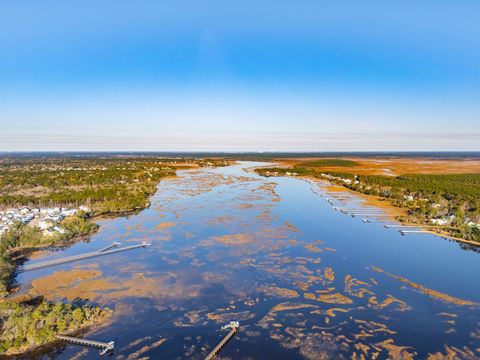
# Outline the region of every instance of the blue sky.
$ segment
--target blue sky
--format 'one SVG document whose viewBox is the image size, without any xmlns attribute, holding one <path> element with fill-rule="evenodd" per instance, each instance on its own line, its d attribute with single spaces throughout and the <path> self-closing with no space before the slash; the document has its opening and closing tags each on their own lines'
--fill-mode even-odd
<svg viewBox="0 0 480 360">
<path fill-rule="evenodd" d="M 480 3 L 476 1 L 201 1 L 180 1 L 175 2 L 139 1 L 3 2 L 0 6 L 0 150 L 211 150 L 344 151 L 367 150 L 480 150 Z"/>
</svg>

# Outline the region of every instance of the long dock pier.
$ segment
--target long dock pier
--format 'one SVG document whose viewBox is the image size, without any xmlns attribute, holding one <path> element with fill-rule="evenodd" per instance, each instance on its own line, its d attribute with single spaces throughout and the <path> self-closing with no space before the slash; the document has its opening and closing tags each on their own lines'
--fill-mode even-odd
<svg viewBox="0 0 480 360">
<path fill-rule="evenodd" d="M 135 249 L 143 247 L 144 248 L 150 245 L 149 243 L 143 242 L 141 244 L 133 245 L 115 249 L 109 250 L 98 251 L 81 254 L 62 258 L 34 264 L 24 266 L 17 269 L 18 273 L 36 270 L 53 266 L 74 262 L 91 258 L 103 256 L 116 253 Z"/>
<path fill-rule="evenodd" d="M 57 335 L 56 338 L 58 339 L 72 344 L 84 346 L 100 349 L 100 355 L 103 355 L 109 353 L 113 353 L 114 349 L 114 342 L 112 341 L 107 343 L 79 338 L 68 336 L 61 335 Z"/>
<path fill-rule="evenodd" d="M 416 229 L 416 228 L 420 227 L 420 225 L 416 227 L 407 225 L 391 225 L 385 224 L 384 227 L 387 228 L 402 228 L 406 230 L 412 229 Z"/>
<path fill-rule="evenodd" d="M 235 334 L 238 331 L 239 327 L 239 322 L 237 321 L 231 321 L 228 325 L 222 326 L 222 330 L 228 329 L 230 328 L 231 329 L 229 332 L 220 342 L 207 356 L 204 360 L 213 360 L 220 351 L 225 345 Z"/>
<path fill-rule="evenodd" d="M 427 231 L 423 230 L 399 230 L 399 231 L 402 235 L 410 233 L 428 233 Z"/>
</svg>

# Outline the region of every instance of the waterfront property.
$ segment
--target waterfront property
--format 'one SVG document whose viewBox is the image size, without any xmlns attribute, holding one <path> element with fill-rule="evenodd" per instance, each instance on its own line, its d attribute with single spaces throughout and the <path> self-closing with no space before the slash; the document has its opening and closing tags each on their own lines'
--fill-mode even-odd
<svg viewBox="0 0 480 360">
<path fill-rule="evenodd" d="M 88 206 L 80 206 L 77 210 L 76 208 L 56 207 L 51 208 L 45 207 L 39 208 L 22 206 L 18 208 L 11 208 L 0 212 L 0 236 L 5 232 L 16 222 L 20 222 L 31 226 L 40 228 L 43 232 L 44 235 L 51 235 L 57 233 L 62 234 L 66 231 L 60 226 L 58 226 L 61 221 L 68 217 L 76 215 L 79 210 L 89 214 L 91 210 Z"/>
</svg>

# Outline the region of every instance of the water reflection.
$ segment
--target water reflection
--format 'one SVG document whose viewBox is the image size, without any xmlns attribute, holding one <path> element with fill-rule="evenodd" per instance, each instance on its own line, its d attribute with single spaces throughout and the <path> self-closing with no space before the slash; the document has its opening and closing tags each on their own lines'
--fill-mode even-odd
<svg viewBox="0 0 480 360">
<path fill-rule="evenodd" d="M 84 301 L 109 307 L 115 311 L 111 322 L 88 333 L 88 337 L 115 341 L 119 350 L 114 354 L 115 359 L 160 358 L 185 358 L 202 359 L 221 337 L 220 326 L 232 320 L 240 320 L 241 330 L 222 352 L 222 356 L 232 358 L 320 359 L 325 358 L 422 358 L 452 354 L 460 358 L 480 357 L 480 287 L 476 286 L 480 272 L 478 254 L 431 235 L 402 236 L 378 223 L 364 224 L 360 218 L 353 218 L 332 210 L 320 195 L 326 195 L 326 188 L 291 178 L 262 178 L 247 170 L 256 163 L 243 163 L 226 168 L 179 171 L 179 177 L 162 181 L 149 209 L 128 217 L 101 221 L 101 231 L 90 240 L 31 261 L 41 261 L 98 249 L 113 241 L 128 243 L 147 241 L 152 244 L 149 248 L 20 275 L 17 281 L 22 284 L 20 294 L 42 295 L 52 300 Z M 98 352 L 71 346 L 42 351 L 57 359 L 97 359 Z"/>
</svg>

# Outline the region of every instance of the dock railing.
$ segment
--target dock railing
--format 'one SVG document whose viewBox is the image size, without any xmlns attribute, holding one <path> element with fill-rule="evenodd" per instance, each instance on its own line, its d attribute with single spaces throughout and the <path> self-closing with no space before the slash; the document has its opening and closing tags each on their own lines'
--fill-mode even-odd
<svg viewBox="0 0 480 360">
<path fill-rule="evenodd" d="M 87 259 L 102 256 L 134 249 L 144 247 L 144 248 L 150 245 L 149 243 L 143 242 L 141 244 L 133 245 L 115 249 L 109 250 L 102 249 L 98 251 L 91 252 L 62 258 L 33 264 L 24 266 L 17 269 L 17 273 L 35 270 L 68 263 Z M 113 244 L 109 246 L 113 246 Z"/>
<path fill-rule="evenodd" d="M 57 335 L 56 338 L 63 341 L 73 344 L 100 349 L 100 356 L 109 353 L 113 353 L 114 349 L 114 342 L 112 341 L 107 343 L 98 341 L 85 339 L 62 335 Z"/>
</svg>

